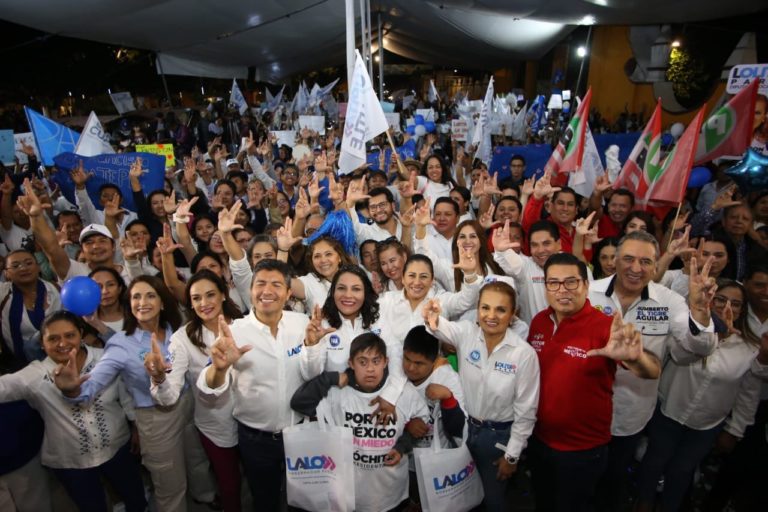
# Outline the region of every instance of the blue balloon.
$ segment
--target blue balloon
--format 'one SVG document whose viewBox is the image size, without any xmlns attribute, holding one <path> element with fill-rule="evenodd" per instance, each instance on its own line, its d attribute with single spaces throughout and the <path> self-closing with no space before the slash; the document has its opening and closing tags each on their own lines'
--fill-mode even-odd
<svg viewBox="0 0 768 512">
<path fill-rule="evenodd" d="M 408 125 L 406 128 L 406 133 L 410 134 L 408 135 L 414 136 L 415 134 L 415 125 Z"/>
<path fill-rule="evenodd" d="M 706 184 L 710 181 L 712 176 L 710 170 L 706 167 L 696 167 L 692 169 L 688 181 L 687 188 L 697 188 L 701 187 Z"/>
<path fill-rule="evenodd" d="M 425 130 L 426 128 L 427 133 L 431 133 L 435 132 L 436 128 L 436 126 L 435 122 L 431 121 L 426 121 L 424 124 Z"/>
<path fill-rule="evenodd" d="M 423 125 L 425 122 L 424 116 L 420 114 L 416 114 L 414 117 L 414 121 L 416 125 Z"/>
<path fill-rule="evenodd" d="M 667 133 L 663 133 L 661 137 L 661 141 L 663 146 L 669 146 L 673 144 L 674 142 L 674 136 L 671 135 L 673 134 Z"/>
<path fill-rule="evenodd" d="M 61 301 L 65 310 L 69 311 L 78 316 L 91 315 L 98 309 L 101 299 L 101 289 L 98 283 L 90 277 L 84 276 L 77 276 L 66 281 L 62 287 L 61 292 Z"/>
<path fill-rule="evenodd" d="M 726 174 L 732 178 L 737 184 L 742 192 L 746 194 L 756 190 L 768 188 L 768 157 L 761 154 L 750 148 L 744 158 L 735 165 L 726 171 Z"/>
</svg>

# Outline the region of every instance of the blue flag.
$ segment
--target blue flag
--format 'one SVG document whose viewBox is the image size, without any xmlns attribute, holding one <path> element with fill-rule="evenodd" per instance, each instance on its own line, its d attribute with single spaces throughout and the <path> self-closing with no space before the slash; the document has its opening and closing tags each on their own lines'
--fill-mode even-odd
<svg viewBox="0 0 768 512">
<path fill-rule="evenodd" d="M 68 201 L 75 205 L 75 187 L 68 172 L 78 166 L 80 160 L 82 160 L 86 173 L 93 173 L 86 183 L 86 188 L 93 204 L 97 209 L 102 209 L 99 200 L 99 188 L 106 183 L 114 184 L 121 190 L 123 198 L 122 207 L 136 212 L 134 201 L 129 179 L 129 169 L 138 156 L 143 159 L 143 167 L 148 170 L 140 179 L 145 196 L 149 193 L 163 188 L 165 172 L 165 156 L 142 153 L 129 153 L 107 154 L 90 157 L 82 157 L 71 152 L 67 152 L 56 156 L 55 164 L 59 171 L 53 174 L 53 180 L 60 188 L 62 193 Z"/>
<path fill-rule="evenodd" d="M 54 165 L 54 157 L 62 153 L 69 151 L 75 152 L 75 148 L 80 136 L 80 134 L 63 125 L 56 122 L 25 106 L 24 108 L 30 128 L 33 133 L 42 162 L 46 166 Z"/>
<path fill-rule="evenodd" d="M 544 95 L 538 95 L 529 113 L 533 118 L 531 124 L 531 131 L 536 135 L 541 128 L 542 124 L 543 118 L 546 111 L 545 100 Z"/>
</svg>

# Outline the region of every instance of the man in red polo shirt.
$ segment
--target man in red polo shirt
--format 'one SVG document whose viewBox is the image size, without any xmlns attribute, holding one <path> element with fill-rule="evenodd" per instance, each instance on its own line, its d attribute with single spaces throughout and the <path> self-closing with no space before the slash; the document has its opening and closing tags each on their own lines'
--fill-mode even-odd
<svg viewBox="0 0 768 512">
<path fill-rule="evenodd" d="M 529 449 L 537 511 L 587 510 L 593 500 L 596 486 L 606 466 L 611 435 L 612 405 L 612 391 L 617 361 L 641 378 L 656 379 L 660 373 L 660 366 L 657 359 L 644 352 L 640 332 L 631 324 L 625 324 L 619 315 L 610 317 L 593 308 L 587 299 L 588 285 L 586 265 L 571 254 L 559 253 L 551 256 L 544 266 L 547 301 L 550 307 L 536 315 L 531 322 L 528 341 L 538 354 L 541 370 L 540 398 L 536 424 Z"/>
<path fill-rule="evenodd" d="M 552 186 L 552 173 L 548 171 L 535 183 L 533 194 L 529 199 L 525 206 L 521 223 L 525 232 L 529 233 L 532 225 L 541 219 L 547 198 L 551 197 L 549 205 L 550 220 L 556 224 L 558 228 L 563 252 L 572 252 L 573 240 L 575 233 L 574 222 L 578 213 L 579 197 L 575 191 L 568 187 L 561 188 Z"/>
</svg>

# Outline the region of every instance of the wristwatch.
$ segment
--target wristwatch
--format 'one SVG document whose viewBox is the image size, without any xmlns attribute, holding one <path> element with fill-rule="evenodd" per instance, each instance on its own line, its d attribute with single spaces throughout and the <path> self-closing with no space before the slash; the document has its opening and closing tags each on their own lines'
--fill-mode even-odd
<svg viewBox="0 0 768 512">
<path fill-rule="evenodd" d="M 517 464 L 518 460 L 518 457 L 514 457 L 506 453 L 504 455 L 505 460 L 511 465 L 513 465 Z"/>
</svg>

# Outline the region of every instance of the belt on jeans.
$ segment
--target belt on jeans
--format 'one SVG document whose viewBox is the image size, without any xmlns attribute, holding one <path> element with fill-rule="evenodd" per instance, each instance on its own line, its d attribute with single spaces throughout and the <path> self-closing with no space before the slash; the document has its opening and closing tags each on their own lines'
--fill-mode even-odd
<svg viewBox="0 0 768 512">
<path fill-rule="evenodd" d="M 492 421 L 488 420 L 479 420 L 468 415 L 468 422 L 469 424 L 479 428 L 488 428 L 494 430 L 503 430 L 509 428 L 513 423 L 513 421 L 501 422 Z"/>
<path fill-rule="evenodd" d="M 274 440 L 278 440 L 282 438 L 282 432 L 273 432 L 265 431 L 253 428 L 246 425 L 242 423 L 239 424 L 250 433 L 262 437 L 270 437 Z"/>
</svg>

